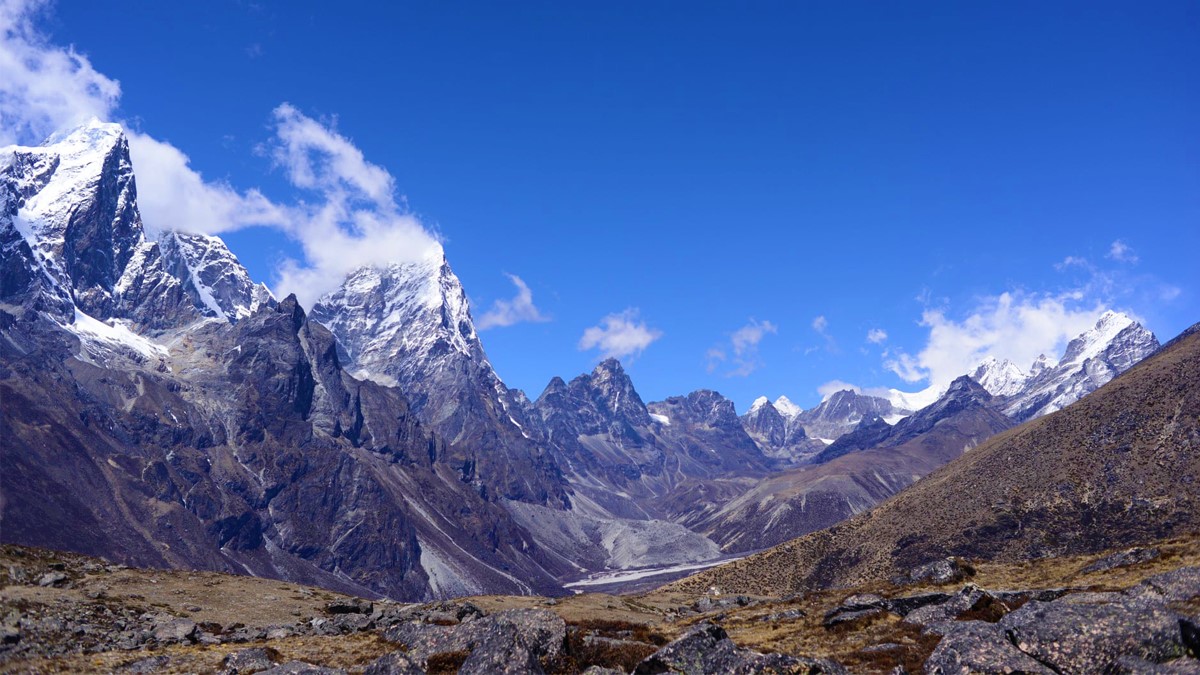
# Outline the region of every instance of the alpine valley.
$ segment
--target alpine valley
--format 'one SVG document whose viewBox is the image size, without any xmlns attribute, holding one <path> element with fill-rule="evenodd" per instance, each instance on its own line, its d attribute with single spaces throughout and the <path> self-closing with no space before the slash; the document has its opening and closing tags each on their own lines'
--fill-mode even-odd
<svg viewBox="0 0 1200 675">
<path fill-rule="evenodd" d="M 1107 311 L 1060 354 L 1021 365 L 988 357 L 947 386 L 914 393 L 838 391 L 810 409 L 762 397 L 740 417 L 732 401 L 706 389 L 647 403 L 617 360 L 603 360 L 589 373 L 551 380 L 535 398 L 505 385 L 487 359 L 462 285 L 437 244 L 412 261 L 357 269 L 309 308 L 256 282 L 218 236 L 143 227 L 128 141 L 118 125 L 95 122 L 58 134 L 41 146 L 0 149 L 0 535 L 8 559 L 41 560 L 50 590 L 86 574 L 127 574 L 111 565 L 256 577 L 311 598 L 309 587 L 385 603 L 373 611 L 329 594 L 333 614 L 358 617 L 411 649 L 373 672 L 433 671 L 437 654 L 456 653 L 464 670 L 489 645 L 485 625 L 522 635 L 521 672 L 581 666 L 580 645 L 567 658 L 541 633 L 563 622 L 545 609 L 443 603 L 411 617 L 389 602 L 426 603 L 470 596 L 561 597 L 563 605 L 601 612 L 572 590 L 641 591 L 735 558 L 621 610 L 668 622 L 771 605 L 774 618 L 740 615 L 748 627 L 863 611 L 844 624 L 857 627 L 949 602 L 950 595 L 897 604 L 878 595 L 840 603 L 826 589 L 964 579 L 967 558 L 983 580 L 1017 584 L 1013 565 L 1167 541 L 1164 561 L 1194 558 L 1195 512 L 1197 337 L 1184 335 L 1162 351 L 1155 336 L 1128 315 Z M 637 672 L 694 672 L 670 660 L 701 643 L 722 672 L 839 672 L 835 661 L 748 652 L 713 623 L 675 624 L 656 640 L 612 629 L 615 615 L 591 616 L 589 649 L 652 645 Z M 987 634 L 1020 668 L 968 672 L 1086 672 L 1101 661 L 1065 661 Z M 931 639 L 918 630 L 897 636 L 891 666 L 929 657 L 940 635 L 987 642 L 946 629 Z M 1106 607 L 1180 587 L 1181 582 L 1112 577 Z M 1022 603 L 1052 605 L 1060 595 L 988 594 L 1015 617 Z M 758 649 L 795 653 L 815 648 L 794 636 L 755 637 Z M 1185 628 L 1178 652 L 1153 652 L 1158 664 L 1200 649 Z M 428 648 L 409 621 L 439 629 L 446 648 Z M 1036 639 L 1041 614 L 1009 630 L 1022 639 Z M 960 613 L 998 611 L 974 594 Z M 471 620 L 479 631 L 460 645 L 454 631 Z M 1038 583 L 1068 579 L 1045 562 Z M 845 657 L 871 671 L 867 651 Z M 175 643 L 199 641 L 195 625 Z M 10 567 L 8 584 L 26 578 Z"/>
</svg>

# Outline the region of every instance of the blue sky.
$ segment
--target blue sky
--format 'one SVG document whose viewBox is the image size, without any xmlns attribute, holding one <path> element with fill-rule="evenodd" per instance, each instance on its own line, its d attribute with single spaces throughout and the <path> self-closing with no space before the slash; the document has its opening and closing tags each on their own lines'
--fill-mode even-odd
<svg viewBox="0 0 1200 675">
<path fill-rule="evenodd" d="M 472 298 L 476 318 L 518 293 L 510 274 L 526 283 L 540 319 L 484 330 L 484 346 L 504 381 L 536 396 L 552 375 L 570 377 L 593 366 L 602 350 L 579 348 L 589 327 L 608 335 L 648 401 L 702 387 L 719 390 L 745 409 L 756 396 L 785 394 L 807 408 L 821 399 L 817 390 L 831 381 L 917 390 L 987 352 L 1023 360 L 1113 307 L 1134 313 L 1164 340 L 1200 319 L 1200 133 L 1200 6 L 1195 3 L 769 3 L 611 2 L 461 3 L 62 2 L 34 14 L 47 49 L 73 45 L 98 73 L 121 83 L 108 115 L 181 150 L 203 177 L 240 193 L 255 188 L 277 204 L 316 199 L 278 161 L 281 103 L 351 144 L 393 178 L 398 202 L 444 240 L 447 256 Z M 275 283 L 283 259 L 304 260 L 305 248 L 276 227 L 252 227 L 221 233 L 256 278 Z"/>
</svg>

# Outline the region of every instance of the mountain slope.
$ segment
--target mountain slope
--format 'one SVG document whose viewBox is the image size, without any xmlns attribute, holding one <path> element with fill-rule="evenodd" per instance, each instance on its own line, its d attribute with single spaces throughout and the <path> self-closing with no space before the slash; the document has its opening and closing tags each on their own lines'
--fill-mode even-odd
<svg viewBox="0 0 1200 675">
<path fill-rule="evenodd" d="M 950 555 L 1002 561 L 1088 553 L 1198 531 L 1200 523 L 1200 391 L 1200 323 L 1121 376 L 1067 408 L 998 435 L 869 512 L 840 525 L 801 538 L 727 566 L 702 573 L 682 583 L 689 588 L 716 584 L 726 591 L 788 593 L 812 587 L 842 586 L 862 581 L 888 579 L 919 564 Z"/>
</svg>

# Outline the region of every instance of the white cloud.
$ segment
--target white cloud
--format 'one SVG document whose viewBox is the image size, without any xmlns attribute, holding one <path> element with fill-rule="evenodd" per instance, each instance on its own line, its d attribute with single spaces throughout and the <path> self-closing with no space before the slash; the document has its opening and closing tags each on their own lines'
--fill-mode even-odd
<svg viewBox="0 0 1200 675">
<path fill-rule="evenodd" d="M 873 344 L 882 344 L 887 340 L 888 336 L 887 332 L 882 329 L 874 328 L 869 330 L 866 337 L 867 341 Z"/>
<path fill-rule="evenodd" d="M 275 109 L 276 135 L 269 148 L 272 157 L 296 187 L 312 191 L 320 199 L 314 204 L 301 204 L 293 209 L 294 219 L 284 230 L 303 247 L 305 261 L 286 260 L 277 273 L 276 290 L 280 293 L 294 292 L 306 305 L 338 286 L 348 273 L 363 266 L 383 266 L 395 263 L 413 262 L 441 254 L 441 243 L 415 216 L 402 211 L 394 197 L 394 180 L 386 170 L 365 160 L 363 153 L 347 139 L 330 127 L 317 122 L 285 103 Z"/>
<path fill-rule="evenodd" d="M 138 188 L 138 204 L 146 227 L 151 234 L 168 230 L 178 230 L 214 234 L 260 224 L 286 230 L 299 215 L 274 203 L 256 189 L 242 193 L 225 183 L 207 181 L 189 165 L 189 158 L 175 146 L 142 133 L 127 130 L 131 159 L 135 169 Z"/>
<path fill-rule="evenodd" d="M 509 278 L 517 288 L 517 294 L 510 300 L 497 299 L 492 306 L 476 323 L 479 330 L 484 330 L 494 327 L 506 327 L 521 322 L 546 322 L 550 319 L 543 315 L 533 303 L 531 290 L 521 278 L 515 275 L 507 274 Z"/>
<path fill-rule="evenodd" d="M 828 322 L 825 316 L 819 315 L 812 320 L 812 328 L 817 332 L 825 336 L 828 325 Z"/>
<path fill-rule="evenodd" d="M 1140 260 L 1135 251 L 1121 240 L 1116 240 L 1111 244 L 1109 252 L 1106 257 L 1119 262 L 1125 262 L 1131 264 L 1135 264 Z"/>
<path fill-rule="evenodd" d="M 758 349 L 759 344 L 767 334 L 777 334 L 779 328 L 770 321 L 760 321 L 750 318 L 748 323 L 730 334 L 729 349 L 732 353 L 732 361 L 733 369 L 726 373 L 727 377 L 746 377 L 762 365 Z M 706 354 L 708 372 L 713 372 L 719 364 L 728 358 L 724 347 L 713 347 Z"/>
<path fill-rule="evenodd" d="M 0 145 L 38 143 L 53 132 L 74 127 L 92 118 L 107 119 L 115 108 L 120 96 L 120 83 L 96 71 L 87 58 L 72 49 L 50 45 L 34 26 L 35 20 L 49 5 L 45 0 L 0 0 L 0 80 Z"/>
<path fill-rule="evenodd" d="M 927 381 L 933 386 L 943 386 L 966 372 L 987 355 L 1009 360 L 1026 369 L 1039 354 L 1059 355 L 1067 341 L 1093 326 L 1104 308 L 1099 304 L 1082 306 L 1080 294 L 1041 296 L 1019 293 L 1004 293 L 998 296 L 985 298 L 962 320 L 949 319 L 942 310 L 931 309 L 924 311 L 920 324 L 929 328 L 929 336 L 924 347 L 915 355 L 899 351 L 890 352 L 884 366 L 907 382 Z"/>
<path fill-rule="evenodd" d="M 843 381 L 835 379 L 818 386 L 818 392 L 822 397 L 823 400 L 835 393 L 842 391 L 849 390 L 859 393 L 862 391 L 860 387 Z"/>
<path fill-rule="evenodd" d="M 636 357 L 652 343 L 663 336 L 663 332 L 648 327 L 646 323 L 638 320 L 638 310 L 631 308 L 620 313 L 610 314 L 601 320 L 600 325 L 586 328 L 578 344 L 578 349 L 583 351 L 595 349 L 599 349 L 601 358 L 619 358 Z"/>
</svg>

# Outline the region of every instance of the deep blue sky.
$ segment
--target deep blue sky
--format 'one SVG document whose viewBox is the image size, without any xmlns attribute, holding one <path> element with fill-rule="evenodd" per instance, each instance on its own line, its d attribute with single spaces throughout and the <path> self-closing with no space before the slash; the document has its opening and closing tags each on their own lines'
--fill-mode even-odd
<svg viewBox="0 0 1200 675">
<path fill-rule="evenodd" d="M 56 43 L 71 44 L 122 85 L 120 115 L 184 150 L 203 175 L 287 201 L 290 188 L 256 148 L 270 137 L 270 111 L 285 101 L 335 127 L 392 174 L 411 209 L 445 236 L 447 253 L 480 314 L 496 299 L 514 294 L 505 272 L 523 277 L 547 321 L 485 331 L 484 345 L 502 378 L 536 396 L 552 374 L 570 377 L 592 366 L 597 355 L 576 349 L 581 334 L 605 315 L 632 307 L 662 336 L 628 367 L 647 400 L 708 386 L 734 398 L 741 410 L 759 393 L 814 404 L 817 386 L 832 379 L 913 389 L 883 367 L 884 347 L 918 353 L 930 334 L 918 321 L 928 305 L 961 322 L 987 297 L 1014 290 L 1033 298 L 1082 288 L 1085 306 L 1101 303 L 1133 311 L 1164 339 L 1200 319 L 1200 4 L 1193 2 L 746 3 L 642 2 L 447 3 L 151 2 L 59 2 L 44 29 Z M 704 356 L 752 318 L 778 327 L 760 343 L 759 367 L 746 377 L 728 376 L 728 362 L 709 373 Z M 256 277 L 270 281 L 278 260 L 299 250 L 279 234 L 255 229 L 225 236 Z M 888 332 L 887 342 L 869 345 L 864 336 L 874 327 Z M 1118 239 L 1132 251 L 1124 261 L 1107 256 Z M 812 328 L 815 317 L 826 317 L 828 338 Z M 1055 266 L 1070 255 L 1091 265 Z"/>
</svg>

